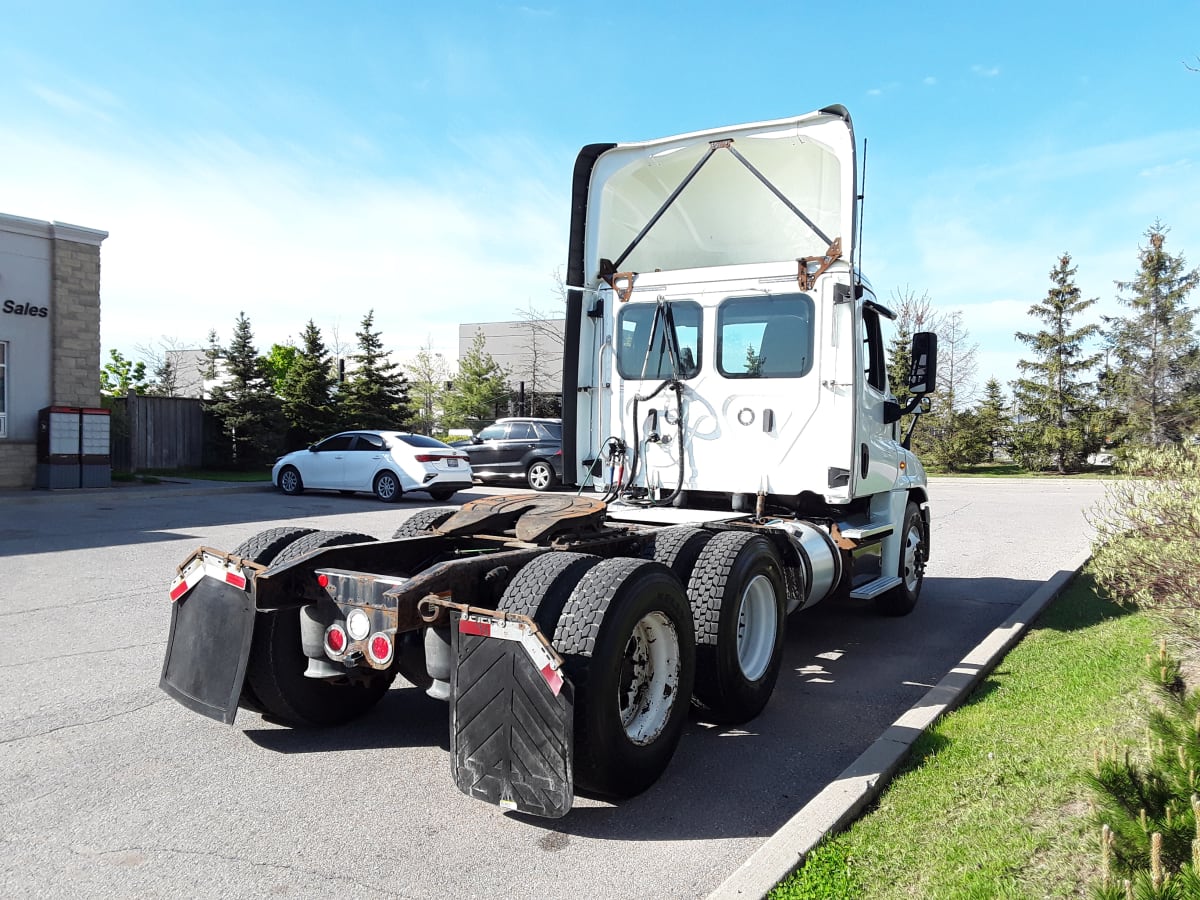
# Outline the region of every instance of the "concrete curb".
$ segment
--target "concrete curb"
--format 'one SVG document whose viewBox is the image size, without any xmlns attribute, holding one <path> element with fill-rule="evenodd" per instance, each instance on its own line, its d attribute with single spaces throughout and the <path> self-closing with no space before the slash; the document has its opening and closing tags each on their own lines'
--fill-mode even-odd
<svg viewBox="0 0 1200 900">
<path fill-rule="evenodd" d="M 708 900 L 742 900 L 765 897 L 777 883 L 797 868 L 825 835 L 845 828 L 882 793 L 920 735 L 942 715 L 961 704 L 974 688 L 1021 638 L 1044 609 L 1070 584 L 1091 555 L 1083 552 L 1069 567 L 1056 573 L 954 667 L 912 707 L 899 718 L 842 773 L 789 820 L 708 896 Z"/>
</svg>

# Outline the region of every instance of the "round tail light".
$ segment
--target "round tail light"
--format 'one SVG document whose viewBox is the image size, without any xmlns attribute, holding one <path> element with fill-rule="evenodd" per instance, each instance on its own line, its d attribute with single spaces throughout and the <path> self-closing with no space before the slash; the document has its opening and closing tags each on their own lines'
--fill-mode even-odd
<svg viewBox="0 0 1200 900">
<path fill-rule="evenodd" d="M 345 652 L 348 641 L 346 631 L 339 622 L 331 625 L 326 629 L 325 638 L 325 648 L 328 655 L 332 657 L 339 657 Z"/>
<path fill-rule="evenodd" d="M 370 639 L 367 646 L 368 654 L 372 662 L 381 665 L 385 665 L 391 661 L 393 653 L 393 645 L 389 635 L 378 631 Z"/>
</svg>

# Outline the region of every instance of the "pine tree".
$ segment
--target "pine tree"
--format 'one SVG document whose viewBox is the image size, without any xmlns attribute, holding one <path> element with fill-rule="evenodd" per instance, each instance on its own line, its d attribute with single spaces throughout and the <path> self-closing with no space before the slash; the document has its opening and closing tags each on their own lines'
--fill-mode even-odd
<svg viewBox="0 0 1200 900">
<path fill-rule="evenodd" d="M 486 350 L 486 340 L 482 330 L 477 330 L 472 346 L 459 362 L 459 370 L 444 401 L 445 423 L 448 427 L 470 427 L 477 428 L 495 417 L 497 404 L 511 396 L 507 381 L 508 374 Z"/>
<path fill-rule="evenodd" d="M 975 419 L 981 437 L 988 449 L 987 457 L 989 462 L 995 462 L 995 451 L 998 446 L 1006 446 L 1009 437 L 1010 421 L 1004 395 L 1000 383 L 995 377 L 990 377 L 985 386 L 984 397 L 976 410 Z"/>
<path fill-rule="evenodd" d="M 304 445 L 314 442 L 336 428 L 336 417 L 333 404 L 334 379 L 330 354 L 323 342 L 321 332 L 310 319 L 301 335 L 302 346 L 298 348 L 282 379 L 279 389 L 284 415 L 289 425 L 289 446 Z"/>
<path fill-rule="evenodd" d="M 373 330 L 373 309 L 362 319 L 361 330 L 357 331 L 358 352 L 352 355 L 353 369 L 342 389 L 341 412 L 345 428 L 404 430 L 407 422 L 408 408 L 407 382 L 398 365 L 390 361 L 390 351 L 384 351 L 380 333 Z"/>
<path fill-rule="evenodd" d="M 283 418 L 279 400 L 271 391 L 266 368 L 254 345 L 251 325 L 244 313 L 239 313 L 235 326 L 233 340 L 224 359 L 226 380 L 213 389 L 209 408 L 217 418 L 232 448 L 232 463 L 236 468 L 247 469 L 271 463 L 282 447 Z"/>
<path fill-rule="evenodd" d="M 1173 256 L 1162 248 L 1168 229 L 1157 222 L 1147 230 L 1148 247 L 1139 247 L 1140 270 L 1133 281 L 1117 282 L 1117 290 L 1131 293 L 1118 299 L 1131 310 L 1129 315 L 1108 320 L 1110 341 L 1115 365 L 1115 388 L 1127 415 L 1125 436 L 1157 446 L 1176 441 L 1196 430 L 1198 412 L 1195 400 L 1200 391 L 1200 357 L 1194 323 L 1195 311 L 1187 306 L 1187 296 L 1200 282 L 1200 268 L 1185 272 L 1184 255 Z"/>
<path fill-rule="evenodd" d="M 1071 256 L 1064 253 L 1049 274 L 1052 284 L 1045 299 L 1029 308 L 1029 315 L 1045 323 L 1045 328 L 1036 332 L 1017 332 L 1016 337 L 1032 349 L 1035 359 L 1018 361 L 1018 367 L 1023 376 L 1014 383 L 1014 399 L 1021 411 L 1023 419 L 1014 438 L 1015 453 L 1022 464 L 1035 464 L 1043 459 L 1052 460 L 1059 474 L 1075 469 L 1081 464 L 1089 449 L 1088 421 L 1093 406 L 1094 386 L 1083 378 L 1102 360 L 1103 353 L 1085 354 L 1084 344 L 1100 332 L 1095 323 L 1072 329 L 1073 319 L 1097 302 L 1095 298 L 1084 300 L 1074 280 L 1077 267 L 1071 265 Z"/>
</svg>

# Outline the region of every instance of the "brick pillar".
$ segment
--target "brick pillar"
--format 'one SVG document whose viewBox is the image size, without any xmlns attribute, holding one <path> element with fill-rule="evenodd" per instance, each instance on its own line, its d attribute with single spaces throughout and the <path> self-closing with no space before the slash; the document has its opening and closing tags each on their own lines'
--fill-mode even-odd
<svg viewBox="0 0 1200 900">
<path fill-rule="evenodd" d="M 52 340 L 51 395 L 53 404 L 94 408 L 100 406 L 100 243 L 108 234 L 55 222 L 53 226 L 52 282 L 51 290 Z"/>
</svg>

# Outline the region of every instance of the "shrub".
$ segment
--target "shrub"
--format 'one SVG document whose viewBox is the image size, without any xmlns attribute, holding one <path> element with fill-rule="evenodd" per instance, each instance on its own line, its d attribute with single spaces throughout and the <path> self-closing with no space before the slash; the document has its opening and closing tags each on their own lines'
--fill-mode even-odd
<svg viewBox="0 0 1200 900">
<path fill-rule="evenodd" d="M 1085 777 L 1094 797 L 1097 822 L 1101 829 L 1101 877 L 1092 894 L 1096 900 L 1116 900 L 1128 897 L 1162 900 L 1200 897 L 1200 691 L 1187 690 L 1178 661 L 1168 654 L 1164 642 L 1156 656 L 1146 656 L 1146 678 L 1156 691 L 1158 701 L 1147 716 L 1147 743 L 1144 761 L 1129 751 L 1105 746 L 1096 751 L 1094 771 Z"/>
<path fill-rule="evenodd" d="M 1194 632 L 1200 606 L 1200 445 L 1188 445 L 1133 449 L 1122 463 L 1123 477 L 1111 483 L 1104 500 L 1092 511 L 1091 520 L 1096 530 L 1093 566 L 1098 585 L 1115 600 L 1162 613 L 1189 632 Z"/>
</svg>

